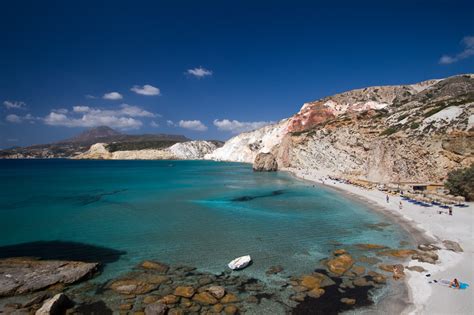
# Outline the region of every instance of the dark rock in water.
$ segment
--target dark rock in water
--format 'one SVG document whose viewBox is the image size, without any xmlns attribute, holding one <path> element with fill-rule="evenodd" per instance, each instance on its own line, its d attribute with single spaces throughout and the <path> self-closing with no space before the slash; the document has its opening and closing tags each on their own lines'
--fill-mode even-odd
<svg viewBox="0 0 474 315">
<path fill-rule="evenodd" d="M 92 276 L 97 270 L 98 264 L 72 261 L 44 261 L 31 258 L 9 258 L 0 260 L 0 274 L 7 275 L 0 278 L 0 296 L 8 296 L 41 290 L 57 284 L 71 284 Z"/>
<path fill-rule="evenodd" d="M 64 314 L 67 309 L 72 307 L 73 306 L 73 302 L 64 294 L 63 293 L 59 293 L 50 299 L 46 300 L 44 303 L 41 307 L 41 308 L 36 311 L 35 315 L 57 315 Z"/>
<path fill-rule="evenodd" d="M 98 302 L 94 302 L 86 304 L 82 304 L 77 307 L 74 309 L 75 313 L 79 314 L 90 315 L 100 315 L 104 314 L 105 315 L 109 315 L 113 314 L 112 310 L 108 308 L 104 302 L 102 301 L 96 301 Z"/>
<path fill-rule="evenodd" d="M 256 157 L 253 164 L 253 170 L 256 171 L 277 171 L 278 169 L 278 164 L 275 157 L 272 153 L 258 153 Z"/>
<path fill-rule="evenodd" d="M 279 273 L 283 271 L 284 270 L 282 266 L 278 265 L 279 266 L 273 266 L 269 268 L 266 272 L 267 275 L 270 275 Z"/>
<path fill-rule="evenodd" d="M 44 293 L 40 293 L 40 294 L 34 297 L 26 302 L 21 306 L 24 308 L 28 308 L 34 305 L 42 303 L 45 299 L 50 298 L 50 297 L 48 294 Z"/>
<path fill-rule="evenodd" d="M 450 250 L 456 252 L 463 252 L 463 250 L 459 243 L 452 241 L 448 240 L 444 240 L 443 243 L 443 244 L 447 250 Z"/>
</svg>

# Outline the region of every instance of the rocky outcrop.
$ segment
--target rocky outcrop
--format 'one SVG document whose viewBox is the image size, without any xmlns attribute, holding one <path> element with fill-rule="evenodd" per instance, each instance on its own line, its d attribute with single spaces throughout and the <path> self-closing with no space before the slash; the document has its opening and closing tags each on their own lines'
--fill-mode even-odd
<svg viewBox="0 0 474 315">
<path fill-rule="evenodd" d="M 161 149 L 153 149 L 133 150 L 117 151 L 111 152 L 107 149 L 108 145 L 104 143 L 97 143 L 91 146 L 89 150 L 73 158 L 78 159 L 95 159 L 118 160 L 154 160 L 177 159 L 196 160 L 203 159 L 205 155 L 214 151 L 218 146 L 215 142 L 209 141 L 189 141 L 177 143 L 167 148 Z"/>
<path fill-rule="evenodd" d="M 72 306 L 73 304 L 65 294 L 61 293 L 59 293 L 50 299 L 46 300 L 39 310 L 35 311 L 35 315 L 45 315 L 64 314 L 66 310 Z"/>
<path fill-rule="evenodd" d="M 253 164 L 253 170 L 256 171 L 277 171 L 278 169 L 278 165 L 275 156 L 271 153 L 258 153 L 256 157 Z"/>
<path fill-rule="evenodd" d="M 327 174 L 349 178 L 353 178 L 385 183 L 396 182 L 443 182 L 450 170 L 469 166 L 474 160 L 474 86 L 474 75 L 462 75 L 440 80 L 432 80 L 410 85 L 370 87 L 346 92 L 304 104 L 300 111 L 293 116 L 276 124 L 267 126 L 257 130 L 241 134 L 227 141 L 225 145 L 205 157 L 210 159 L 253 163 L 258 153 L 269 152 L 276 156 L 279 169 L 319 170 Z"/>
<path fill-rule="evenodd" d="M 33 258 L 9 258 L 0 260 L 0 297 L 5 296 L 10 296 L 32 292 L 47 288 L 53 285 L 60 284 L 71 284 L 92 276 L 97 270 L 98 264 L 73 261 L 59 261 L 55 260 L 47 261 L 38 260 Z"/>
</svg>

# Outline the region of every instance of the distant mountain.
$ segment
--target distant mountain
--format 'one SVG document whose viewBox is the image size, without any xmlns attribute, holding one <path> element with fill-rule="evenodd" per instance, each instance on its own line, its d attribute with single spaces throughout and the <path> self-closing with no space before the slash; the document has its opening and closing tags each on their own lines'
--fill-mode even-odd
<svg viewBox="0 0 474 315">
<path fill-rule="evenodd" d="M 59 142 L 68 142 L 87 143 L 92 141 L 95 143 L 97 139 L 118 136 L 122 135 L 123 134 L 107 126 L 98 126 L 100 127 L 96 127 L 88 129 L 73 137 L 72 138 L 61 141 Z"/>
<path fill-rule="evenodd" d="M 111 152 L 126 150 L 157 149 L 163 149 L 171 146 L 177 143 L 189 141 L 191 140 L 183 135 L 163 134 L 153 134 L 131 135 L 121 133 L 107 126 L 100 126 L 98 127 L 90 128 L 71 138 L 48 144 L 35 145 L 26 147 L 18 147 L 2 150 L 0 150 L 0 158 L 53 158 L 72 157 L 85 152 L 95 143 L 105 143 Z"/>
</svg>

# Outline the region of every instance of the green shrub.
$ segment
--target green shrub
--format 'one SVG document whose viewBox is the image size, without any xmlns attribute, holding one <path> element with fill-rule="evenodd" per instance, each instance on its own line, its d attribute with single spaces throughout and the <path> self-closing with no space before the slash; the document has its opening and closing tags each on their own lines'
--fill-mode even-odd
<svg viewBox="0 0 474 315">
<path fill-rule="evenodd" d="M 455 170 L 450 172 L 446 181 L 445 185 L 449 190 L 451 194 L 465 197 L 468 202 L 474 200 L 474 162 L 470 167 L 462 169 Z"/>
<path fill-rule="evenodd" d="M 398 130 L 398 128 L 396 127 L 390 127 L 388 128 L 382 132 L 381 131 L 380 136 L 388 136 L 397 132 Z"/>
<path fill-rule="evenodd" d="M 417 122 L 415 122 L 411 124 L 410 127 L 412 129 L 416 129 L 421 125 Z"/>
</svg>

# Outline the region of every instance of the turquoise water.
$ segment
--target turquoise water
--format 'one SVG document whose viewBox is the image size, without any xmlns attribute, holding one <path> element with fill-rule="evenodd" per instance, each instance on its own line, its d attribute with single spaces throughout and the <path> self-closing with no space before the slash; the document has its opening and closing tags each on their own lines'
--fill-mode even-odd
<svg viewBox="0 0 474 315">
<path fill-rule="evenodd" d="M 288 275 L 309 272 L 318 266 L 318 261 L 328 256 L 335 247 L 334 243 L 341 243 L 346 247 L 356 243 L 374 243 L 397 247 L 401 241 L 410 241 L 400 227 L 391 225 L 380 229 L 372 229 L 370 225 L 388 221 L 385 217 L 352 200 L 324 187 L 313 187 L 284 173 L 254 173 L 248 164 L 201 161 L 100 161 L 68 160 L 1 160 L 0 165 L 0 256 L 4 257 L 13 254 L 60 258 L 84 258 L 107 262 L 101 279 L 112 278 L 126 272 L 143 260 L 154 259 L 171 264 L 188 264 L 203 270 L 217 273 L 226 269 L 226 264 L 235 257 L 250 253 L 255 263 L 244 272 L 261 279 L 269 266 L 282 265 Z"/>
</svg>

